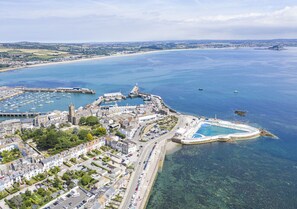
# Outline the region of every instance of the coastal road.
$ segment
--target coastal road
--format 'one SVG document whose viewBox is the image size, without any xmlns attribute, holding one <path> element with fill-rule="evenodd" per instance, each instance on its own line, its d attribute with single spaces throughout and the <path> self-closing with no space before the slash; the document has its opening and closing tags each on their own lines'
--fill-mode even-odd
<svg viewBox="0 0 297 209">
<path fill-rule="evenodd" d="M 143 148 L 138 160 L 134 171 L 132 175 L 129 183 L 124 197 L 122 203 L 120 207 L 121 209 L 136 208 L 132 206 L 130 206 L 130 205 L 137 187 L 139 179 L 144 170 L 144 163 L 148 158 L 150 153 L 153 148 L 154 144 L 157 143 L 156 146 L 158 146 L 158 143 L 167 139 L 169 139 L 173 137 L 177 129 L 184 126 L 184 116 L 180 115 L 174 115 L 178 117 L 178 121 L 176 125 L 170 132 L 155 139 L 149 141 L 144 144 Z M 151 175 L 151 173 L 146 173 L 147 176 Z M 145 194 L 141 195 L 145 197 Z M 142 201 L 146 201 L 145 199 Z M 138 186 L 141 187 L 142 185 Z M 148 189 L 147 192 L 149 191 Z"/>
</svg>

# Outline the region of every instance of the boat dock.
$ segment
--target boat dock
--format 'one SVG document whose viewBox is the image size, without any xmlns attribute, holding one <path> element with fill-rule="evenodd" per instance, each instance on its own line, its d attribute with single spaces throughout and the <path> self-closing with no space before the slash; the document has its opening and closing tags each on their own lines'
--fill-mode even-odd
<svg viewBox="0 0 297 209">
<path fill-rule="evenodd" d="M 74 87 L 76 88 L 33 88 L 19 87 L 14 88 L 16 89 L 25 92 L 50 92 L 67 93 L 75 93 L 90 94 L 94 94 L 97 93 L 93 90 L 86 88 Z"/>
</svg>

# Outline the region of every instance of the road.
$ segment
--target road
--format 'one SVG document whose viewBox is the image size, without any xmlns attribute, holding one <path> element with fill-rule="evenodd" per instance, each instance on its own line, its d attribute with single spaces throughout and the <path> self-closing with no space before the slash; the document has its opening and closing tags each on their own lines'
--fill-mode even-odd
<svg viewBox="0 0 297 209">
<path fill-rule="evenodd" d="M 175 127 L 168 133 L 145 143 L 143 146 L 142 152 L 141 152 L 134 171 L 132 175 L 129 183 L 124 197 L 122 203 L 120 207 L 122 209 L 134 208 L 133 206 L 131 207 L 130 205 L 133 198 L 133 194 L 135 193 L 137 187 L 138 181 L 144 169 L 144 163 L 148 158 L 149 154 L 153 148 L 154 144 L 173 137 L 177 129 L 184 125 L 184 116 L 180 115 L 174 115 L 178 117 L 178 121 Z M 147 174 L 148 177 L 151 174 Z"/>
</svg>

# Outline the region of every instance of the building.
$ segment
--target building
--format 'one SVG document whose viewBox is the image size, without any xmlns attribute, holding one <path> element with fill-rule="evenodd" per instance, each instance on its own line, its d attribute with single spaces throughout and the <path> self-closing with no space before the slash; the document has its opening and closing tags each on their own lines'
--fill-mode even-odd
<svg viewBox="0 0 297 209">
<path fill-rule="evenodd" d="M 73 124 L 73 125 L 77 125 L 79 121 L 77 120 L 75 112 L 75 108 L 73 104 L 70 104 L 69 106 L 68 121 L 69 122 Z"/>
<path fill-rule="evenodd" d="M 123 154 L 127 154 L 132 153 L 137 151 L 137 148 L 136 143 L 133 142 L 129 140 L 119 140 L 119 137 L 115 136 L 111 137 L 107 137 L 105 143 L 106 141 L 106 145 L 111 147 L 116 150 L 123 153 Z"/>
<path fill-rule="evenodd" d="M 151 114 L 153 115 L 148 115 L 139 117 L 138 119 L 139 123 L 145 122 L 152 121 L 157 119 L 157 115 L 155 114 Z"/>
<path fill-rule="evenodd" d="M 120 92 L 116 92 L 114 93 L 107 93 L 103 95 L 104 102 L 105 101 L 112 101 L 124 99 L 126 97 Z"/>
<path fill-rule="evenodd" d="M 33 125 L 38 127 L 45 126 L 45 125 L 48 121 L 49 120 L 47 115 L 39 115 L 35 117 L 33 121 Z"/>
</svg>

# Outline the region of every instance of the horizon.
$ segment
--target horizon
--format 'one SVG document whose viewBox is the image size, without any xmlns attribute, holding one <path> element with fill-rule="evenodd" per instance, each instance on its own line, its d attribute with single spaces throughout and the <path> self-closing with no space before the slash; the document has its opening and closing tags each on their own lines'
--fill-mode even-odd
<svg viewBox="0 0 297 209">
<path fill-rule="evenodd" d="M 26 41 L 31 42 L 62 43 L 69 42 L 73 43 L 90 42 L 139 42 L 169 40 L 253 40 L 280 39 L 295 39 L 297 32 L 297 1 L 289 0 L 280 1 L 272 0 L 244 0 L 240 1 L 232 0 L 219 1 L 215 0 L 188 0 L 184 1 L 178 0 L 171 1 L 167 0 L 162 1 L 156 0 L 138 2 L 133 0 L 122 2 L 118 0 L 87 0 L 83 2 L 76 0 L 71 1 L 63 0 L 54 0 L 50 2 L 34 0 L 23 2 L 19 0 L 2 0 L 0 4 L 0 31 L 2 35 L 1 42 L 17 42 Z"/>
<path fill-rule="evenodd" d="M 153 42 L 151 43 L 158 42 L 187 42 L 194 41 L 192 42 L 199 41 L 203 42 L 216 41 L 220 41 L 224 42 L 231 41 L 297 41 L 297 38 L 276 38 L 274 39 L 190 39 L 170 40 L 157 40 L 137 41 L 112 41 L 106 42 L 100 41 L 96 41 L 68 42 L 62 42 L 54 41 L 50 42 L 34 41 L 28 41 L 24 40 L 22 41 L 0 42 L 0 44 L 10 44 L 29 43 L 48 44 L 102 44 L 121 43 L 148 43 Z"/>
</svg>

